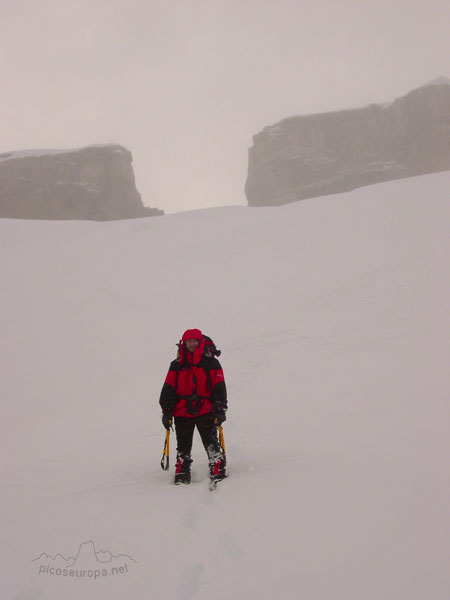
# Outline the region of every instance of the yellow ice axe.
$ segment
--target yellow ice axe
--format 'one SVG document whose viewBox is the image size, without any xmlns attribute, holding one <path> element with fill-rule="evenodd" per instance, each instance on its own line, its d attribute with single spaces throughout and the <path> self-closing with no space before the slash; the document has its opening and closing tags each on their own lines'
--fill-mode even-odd
<svg viewBox="0 0 450 600">
<path fill-rule="evenodd" d="M 219 426 L 218 427 L 219 431 L 219 435 L 220 441 L 223 451 L 224 455 L 226 454 L 225 447 L 224 437 L 223 433 L 223 429 L 221 425 Z"/>
<path fill-rule="evenodd" d="M 226 454 L 224 438 L 222 425 L 217 425 L 219 431 L 219 436 L 220 442 L 223 452 L 224 456 Z M 216 417 L 215 422 L 217 424 L 217 419 Z"/>
<path fill-rule="evenodd" d="M 166 434 L 165 442 L 163 451 L 163 455 L 161 461 L 161 467 L 164 471 L 169 469 L 169 449 L 170 433 L 170 429 L 167 429 Z M 169 424 L 170 427 L 172 423 L 170 419 Z"/>
</svg>

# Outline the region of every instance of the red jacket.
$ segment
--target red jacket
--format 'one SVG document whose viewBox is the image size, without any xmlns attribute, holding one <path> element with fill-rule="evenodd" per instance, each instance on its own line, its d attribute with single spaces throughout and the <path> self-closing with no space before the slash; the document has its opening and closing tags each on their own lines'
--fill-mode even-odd
<svg viewBox="0 0 450 600">
<path fill-rule="evenodd" d="M 182 417 L 191 418 L 213 412 L 218 413 L 227 410 L 227 395 L 223 371 L 219 362 L 209 351 L 202 335 L 198 348 L 191 354 L 185 346 L 185 338 L 181 341 L 178 359 L 172 361 L 161 392 L 160 402 L 163 412 L 175 417 Z"/>
</svg>

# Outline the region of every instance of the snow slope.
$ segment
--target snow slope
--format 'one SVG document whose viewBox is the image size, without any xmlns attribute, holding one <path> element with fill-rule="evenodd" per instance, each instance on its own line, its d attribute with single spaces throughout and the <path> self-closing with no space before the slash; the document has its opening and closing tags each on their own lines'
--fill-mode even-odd
<svg viewBox="0 0 450 600">
<path fill-rule="evenodd" d="M 2 599 L 27 600 L 131 599 L 226 600 L 233 598 L 332 600 L 445 600 L 450 594 L 448 530 L 449 482 L 448 476 L 449 320 L 448 240 L 450 172 L 390 182 L 276 208 L 227 207 L 146 219 L 105 223 L 1 220 L 2 342 L 2 508 L 4 540 L 1 557 Z M 217 341 L 228 385 L 230 408 L 224 428 L 230 476 L 214 494 L 207 491 L 207 462 L 196 433 L 192 486 L 174 487 L 159 465 L 164 436 L 158 403 L 160 388 L 182 331 L 197 326 Z"/>
</svg>

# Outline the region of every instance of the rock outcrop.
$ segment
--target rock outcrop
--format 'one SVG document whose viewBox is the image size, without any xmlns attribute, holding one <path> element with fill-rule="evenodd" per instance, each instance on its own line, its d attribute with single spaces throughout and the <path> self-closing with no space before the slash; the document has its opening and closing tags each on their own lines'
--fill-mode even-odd
<svg viewBox="0 0 450 600">
<path fill-rule="evenodd" d="M 441 77 L 386 105 L 371 105 L 363 108 L 288 118 L 265 129 L 253 137 L 253 145 L 249 150 L 249 167 L 245 190 L 249 206 L 263 206 L 278 205 L 312 197 L 346 191 L 373 183 L 450 169 L 450 80 Z"/>
<path fill-rule="evenodd" d="M 119 145 L 92 146 L 76 150 L 35 150 L 0 154 L 0 217 L 35 219 L 78 219 L 102 221 L 133 218 L 163 214 L 163 211 L 143 206 L 140 195 L 136 188 L 132 162 L 131 152 Z"/>
</svg>

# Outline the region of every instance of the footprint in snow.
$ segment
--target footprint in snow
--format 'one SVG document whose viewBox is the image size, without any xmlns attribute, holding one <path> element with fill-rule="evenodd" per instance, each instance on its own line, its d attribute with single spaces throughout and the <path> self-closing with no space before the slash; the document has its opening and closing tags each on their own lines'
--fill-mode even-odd
<svg viewBox="0 0 450 600">
<path fill-rule="evenodd" d="M 192 600 L 199 590 L 200 582 L 200 578 L 204 570 L 204 566 L 203 563 L 197 562 L 185 568 L 179 577 L 175 593 L 174 600 Z"/>
<path fill-rule="evenodd" d="M 219 535 L 219 545 L 223 550 L 224 554 L 232 559 L 238 559 L 243 557 L 244 553 L 235 536 L 228 532 L 224 532 Z"/>
</svg>

